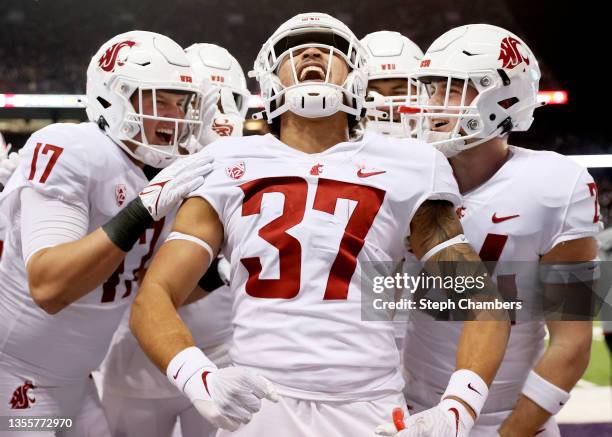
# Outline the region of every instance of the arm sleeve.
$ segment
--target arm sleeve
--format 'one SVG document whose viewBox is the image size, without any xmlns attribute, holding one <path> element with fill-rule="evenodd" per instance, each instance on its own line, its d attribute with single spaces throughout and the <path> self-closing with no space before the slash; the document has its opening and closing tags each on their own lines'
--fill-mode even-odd
<svg viewBox="0 0 612 437">
<path fill-rule="evenodd" d="M 31 188 L 24 188 L 20 194 L 22 207 L 21 222 L 21 229 L 22 251 L 26 267 L 32 255 L 42 249 L 77 240 L 85 236 L 88 229 L 88 213 L 78 206 L 44 195 Z"/>
<path fill-rule="evenodd" d="M 460 193 L 450 165 L 442 153 L 436 150 L 432 150 L 434 152 L 432 169 L 429 175 L 430 179 L 428 185 L 428 189 L 424 190 L 423 194 L 416 201 L 409 217 L 409 223 L 423 203 L 428 200 L 445 200 L 451 202 L 455 208 L 460 206 L 462 201 Z M 410 235 L 410 230 L 408 225 L 407 235 Z"/>
<path fill-rule="evenodd" d="M 435 151 L 433 179 L 431 191 L 426 200 L 446 200 L 450 202 L 455 206 L 460 206 L 462 201 L 458 186 L 451 167 L 448 161 L 441 152 Z"/>
<path fill-rule="evenodd" d="M 545 243 L 541 249 L 541 253 L 545 254 L 558 244 L 562 242 L 585 237 L 594 236 L 602 230 L 603 226 L 600 220 L 600 212 L 597 193 L 597 187 L 592 177 L 586 169 L 582 169 L 573 188 L 573 190 L 565 207 L 561 210 L 560 223 L 552 237 Z"/>
</svg>

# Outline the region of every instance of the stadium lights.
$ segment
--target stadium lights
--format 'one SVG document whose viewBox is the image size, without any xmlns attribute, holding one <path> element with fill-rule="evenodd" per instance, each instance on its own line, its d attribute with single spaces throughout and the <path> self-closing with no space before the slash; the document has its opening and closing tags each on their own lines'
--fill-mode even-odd
<svg viewBox="0 0 612 437">
<path fill-rule="evenodd" d="M 546 103 L 548 105 L 553 105 L 560 104 L 564 105 L 568 103 L 568 95 L 567 91 L 561 90 L 557 90 L 553 91 L 538 91 L 538 101 Z"/>
<path fill-rule="evenodd" d="M 6 93 L 0 95 L 0 108 L 84 108 L 85 96 L 76 94 L 20 94 Z M 559 90 L 557 91 L 540 91 L 538 94 L 538 101 L 550 104 L 568 104 L 568 95 L 566 91 Z M 260 95 L 254 94 L 249 97 L 248 102 L 249 108 L 263 108 L 263 101 Z"/>
</svg>

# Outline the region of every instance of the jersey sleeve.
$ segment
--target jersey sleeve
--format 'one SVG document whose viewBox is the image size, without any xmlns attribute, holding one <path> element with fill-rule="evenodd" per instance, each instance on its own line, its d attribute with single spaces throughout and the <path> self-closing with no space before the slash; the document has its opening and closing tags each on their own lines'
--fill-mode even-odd
<svg viewBox="0 0 612 437">
<path fill-rule="evenodd" d="M 455 206 L 460 206 L 461 202 L 461 195 L 451 167 L 448 161 L 441 152 L 435 151 L 434 166 L 432 186 L 429 196 L 424 200 L 446 200 L 450 202 Z"/>
<path fill-rule="evenodd" d="M 88 194 L 89 170 L 88 156 L 84 146 L 80 145 L 69 131 L 69 125 L 52 125 L 33 134 L 29 139 L 21 152 L 20 170 L 27 186 L 31 186 L 36 191 L 42 194 L 80 207 L 88 211 Z"/>
<path fill-rule="evenodd" d="M 554 229 L 554 234 L 542 245 L 540 254 L 544 254 L 560 243 L 567 241 L 585 237 L 594 236 L 603 229 L 603 225 L 600 220 L 600 212 L 596 184 L 591 176 L 586 169 L 582 169 L 577 179 L 567 203 L 560 211 L 560 220 L 558 225 Z"/>
</svg>

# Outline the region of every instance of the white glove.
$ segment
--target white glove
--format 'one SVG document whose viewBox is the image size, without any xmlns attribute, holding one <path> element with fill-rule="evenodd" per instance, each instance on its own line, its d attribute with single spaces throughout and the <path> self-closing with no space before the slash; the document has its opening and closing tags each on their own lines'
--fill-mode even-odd
<svg viewBox="0 0 612 437">
<path fill-rule="evenodd" d="M 9 156 L 4 158 L 0 156 L 0 184 L 5 185 L 10 177 L 18 166 L 20 161 L 18 153 L 13 152 L 8 155 Z"/>
<path fill-rule="evenodd" d="M 223 256 L 219 256 L 219 261 L 217 265 L 217 269 L 220 279 L 228 286 L 230 285 L 231 269 L 231 264 Z"/>
<path fill-rule="evenodd" d="M 168 366 L 167 373 L 169 380 L 187 396 L 200 414 L 216 427 L 233 431 L 237 429 L 240 425 L 248 423 L 252 417 L 261 407 L 261 399 L 265 398 L 274 402 L 278 402 L 278 396 L 271 382 L 261 376 L 255 374 L 246 369 L 238 367 L 230 367 L 219 369 L 197 347 L 191 347 L 182 351 L 174 357 Z"/>
<path fill-rule="evenodd" d="M 474 423 L 474 420 L 468 410 L 462 403 L 452 399 L 444 399 L 437 406 L 414 415 L 410 416 L 405 423 L 405 429 L 399 431 L 396 425 L 392 423 L 382 425 L 377 428 L 375 432 L 379 436 L 410 437 L 467 437 Z"/>
<path fill-rule="evenodd" d="M 160 219 L 169 213 L 190 193 L 202 185 L 205 179 L 204 176 L 212 171 L 212 164 L 213 158 L 208 154 L 203 151 L 195 154 L 180 158 L 164 169 L 152 179 L 148 185 L 140 192 L 139 196 L 143 204 L 155 221 Z"/>
</svg>

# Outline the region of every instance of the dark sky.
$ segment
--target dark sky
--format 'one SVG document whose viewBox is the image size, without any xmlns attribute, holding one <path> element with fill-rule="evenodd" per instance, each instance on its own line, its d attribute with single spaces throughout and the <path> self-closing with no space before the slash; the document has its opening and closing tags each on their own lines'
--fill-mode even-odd
<svg viewBox="0 0 612 437">
<path fill-rule="evenodd" d="M 91 56 L 102 43 L 119 32 L 137 29 L 156 31 L 168 35 L 185 47 L 195 42 L 211 42 L 224 46 L 237 57 L 246 72 L 251 68 L 253 60 L 262 44 L 283 21 L 300 12 L 318 11 L 330 13 L 345 22 L 359 37 L 376 30 L 397 30 L 412 39 L 424 49 L 439 35 L 449 29 L 464 24 L 482 22 L 502 26 L 524 39 L 539 60 L 543 74 L 542 89 L 561 88 L 570 91 L 570 105 L 562 108 L 542 108 L 534 126 L 533 138 L 569 133 L 593 139 L 609 138 L 606 123 L 594 123 L 593 111 L 602 107 L 610 92 L 601 81 L 609 68 L 606 63 L 609 51 L 598 49 L 609 44 L 601 35 L 611 24 L 603 23 L 606 16 L 595 1 L 575 2 L 524 0 L 312 0 L 306 3 L 290 0 L 261 0 L 255 1 L 233 0 L 106 0 L 100 1 L 58 0 L 2 0 L 0 19 L 0 92 L 10 92 L 15 85 L 47 92 L 83 92 L 86 66 Z M 252 91 L 256 91 L 256 84 L 249 82 Z M 601 34 L 595 39 L 588 34 Z"/>
</svg>

